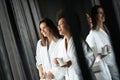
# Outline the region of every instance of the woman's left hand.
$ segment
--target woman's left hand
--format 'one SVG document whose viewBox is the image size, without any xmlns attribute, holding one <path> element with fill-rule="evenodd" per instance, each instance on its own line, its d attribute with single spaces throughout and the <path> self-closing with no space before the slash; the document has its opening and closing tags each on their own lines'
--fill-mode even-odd
<svg viewBox="0 0 120 80">
<path fill-rule="evenodd" d="M 66 62 L 66 67 L 68 67 L 68 68 L 72 65 L 72 61 L 71 60 Z"/>
<path fill-rule="evenodd" d="M 46 76 L 47 79 L 52 80 L 53 76 L 53 74 L 49 71 Z"/>
<path fill-rule="evenodd" d="M 105 46 L 107 49 L 108 54 L 110 51 L 110 46 L 109 45 L 105 45 Z"/>
<path fill-rule="evenodd" d="M 57 60 L 59 58 L 55 58 L 54 60 L 54 64 L 57 64 L 55 65 L 59 64 Z"/>
</svg>

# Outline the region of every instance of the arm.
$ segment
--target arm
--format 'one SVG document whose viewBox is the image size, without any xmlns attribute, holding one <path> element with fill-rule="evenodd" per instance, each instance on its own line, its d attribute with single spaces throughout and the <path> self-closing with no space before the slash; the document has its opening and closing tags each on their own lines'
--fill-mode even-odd
<svg viewBox="0 0 120 80">
<path fill-rule="evenodd" d="M 72 65 L 72 61 L 70 60 L 64 63 L 66 64 L 60 67 L 70 67 Z M 59 65 L 59 62 L 56 60 L 59 58 L 55 58 L 54 60 L 54 64 Z"/>
<path fill-rule="evenodd" d="M 70 60 L 64 63 L 66 64 L 61 67 L 68 67 L 68 68 L 72 65 L 72 61 Z"/>
<path fill-rule="evenodd" d="M 91 29 L 93 27 L 92 20 L 89 14 L 87 12 L 86 15 L 87 21 Z"/>
<path fill-rule="evenodd" d="M 36 52 L 36 57 L 35 55 L 36 61 L 36 66 L 38 70 L 39 73 L 39 77 L 42 79 L 45 77 L 43 71 L 42 63 L 41 58 L 41 54 L 40 49 L 41 51 L 40 39 L 37 43 Z"/>
<path fill-rule="evenodd" d="M 46 74 L 46 78 L 50 80 L 53 78 L 53 75 L 51 71 L 50 71 Z"/>
<path fill-rule="evenodd" d="M 103 56 L 102 54 L 101 57 L 102 59 L 107 56 L 110 52 L 110 46 L 109 45 L 105 45 L 102 49 Z"/>
<path fill-rule="evenodd" d="M 45 73 L 43 71 L 42 65 L 41 63 L 38 67 L 39 75 L 41 79 L 44 79 L 45 77 Z"/>
<path fill-rule="evenodd" d="M 55 58 L 54 60 L 54 64 L 58 65 L 59 64 L 57 60 L 59 58 Z"/>
</svg>

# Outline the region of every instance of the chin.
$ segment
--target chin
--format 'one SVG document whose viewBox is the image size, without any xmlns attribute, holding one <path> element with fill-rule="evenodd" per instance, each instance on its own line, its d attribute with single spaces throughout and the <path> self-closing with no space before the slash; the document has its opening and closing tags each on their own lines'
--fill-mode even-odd
<svg viewBox="0 0 120 80">
<path fill-rule="evenodd" d="M 44 35 L 42 36 L 46 37 L 48 36 Z"/>
<path fill-rule="evenodd" d="M 61 32 L 58 34 L 63 35 Z"/>
</svg>

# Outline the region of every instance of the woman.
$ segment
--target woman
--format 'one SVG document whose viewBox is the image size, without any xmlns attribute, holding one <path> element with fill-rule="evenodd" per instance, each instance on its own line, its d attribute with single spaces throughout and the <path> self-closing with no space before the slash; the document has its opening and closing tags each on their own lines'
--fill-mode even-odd
<svg viewBox="0 0 120 80">
<path fill-rule="evenodd" d="M 72 37 L 70 33 L 69 24 L 68 25 L 66 18 L 67 18 L 67 14 L 66 16 L 65 11 L 62 10 L 58 12 L 57 16 L 58 26 L 59 34 L 63 36 L 64 36 L 64 37 L 59 46 L 59 50 L 58 53 L 59 51 L 57 58 L 55 60 L 55 64 L 58 64 L 59 66 L 59 61 L 58 63 L 57 59 L 62 58 L 64 63 L 65 64 L 61 66 L 65 68 L 66 68 L 65 73 L 65 80 L 82 80 L 82 76 L 79 75 L 81 75 L 79 67 L 77 61 L 76 57 L 76 53 Z"/>
<path fill-rule="evenodd" d="M 57 58 L 55 58 L 55 64 L 59 65 L 60 66 L 65 68 L 67 70 L 63 70 L 65 71 L 65 80 L 83 80 L 82 75 L 80 69 L 78 65 L 76 54 L 75 45 L 74 47 L 73 39 L 70 32 L 70 25 L 67 20 L 68 20 L 68 16 L 70 17 L 71 16 L 67 15 L 64 10 L 60 10 L 57 15 L 58 26 L 59 34 L 63 36 L 64 36 L 64 37 L 59 46 L 59 50 L 58 53 L 59 51 Z M 60 62 L 59 59 L 63 59 L 63 63 L 64 63 L 62 66 L 61 63 L 58 62 Z M 88 55 L 87 57 L 89 57 Z"/>
<path fill-rule="evenodd" d="M 104 77 L 103 78 L 102 80 L 119 80 L 119 77 L 117 69 L 115 62 L 113 50 L 111 45 L 109 37 L 109 33 L 104 23 L 105 21 L 105 17 L 104 12 L 102 7 L 98 5 L 97 5 L 93 7 L 91 13 L 92 22 L 92 26 L 90 32 L 87 37 L 86 40 L 89 45 L 92 49 L 96 56 L 97 56 L 96 63 L 99 63 L 101 66 L 102 71 L 100 75 L 102 76 L 100 77 Z"/>
<path fill-rule="evenodd" d="M 37 45 L 36 54 L 36 65 L 39 72 L 39 75 L 41 79 L 48 79 L 52 80 L 50 79 L 54 80 L 55 79 L 54 76 L 56 74 L 53 74 L 57 71 L 54 70 L 54 65 L 53 63 L 55 56 L 58 54 L 55 52 L 58 45 L 60 41 L 61 36 L 60 36 L 57 28 L 51 20 L 47 18 L 46 18 L 42 20 L 41 20 L 39 24 L 40 34 L 40 38 L 42 38 L 38 41 Z"/>
</svg>

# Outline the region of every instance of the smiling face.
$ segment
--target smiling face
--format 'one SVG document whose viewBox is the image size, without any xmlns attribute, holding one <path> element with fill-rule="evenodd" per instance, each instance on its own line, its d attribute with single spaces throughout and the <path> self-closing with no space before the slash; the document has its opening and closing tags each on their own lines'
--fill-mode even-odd
<svg viewBox="0 0 120 80">
<path fill-rule="evenodd" d="M 103 9 L 102 8 L 98 8 L 97 13 L 97 21 L 100 22 L 105 22 L 105 18 Z"/>
<path fill-rule="evenodd" d="M 69 31 L 69 27 L 65 19 L 63 18 L 61 18 L 60 20 L 59 18 L 58 25 L 59 34 L 65 36 Z"/>
<path fill-rule="evenodd" d="M 47 26 L 45 22 L 43 22 L 39 25 L 40 29 L 40 30 L 44 37 L 49 37 L 51 33 L 51 32 L 48 26 Z"/>
</svg>

